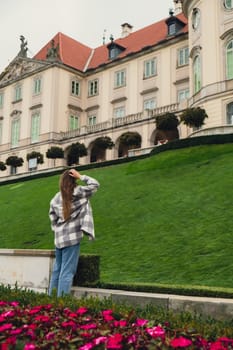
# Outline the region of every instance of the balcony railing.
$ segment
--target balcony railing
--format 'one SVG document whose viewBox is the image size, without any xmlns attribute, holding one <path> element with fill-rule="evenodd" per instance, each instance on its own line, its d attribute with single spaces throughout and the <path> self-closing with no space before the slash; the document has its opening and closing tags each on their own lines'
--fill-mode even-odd
<svg viewBox="0 0 233 350">
<path fill-rule="evenodd" d="M 60 139 L 63 140 L 76 137 L 82 135 L 94 133 L 99 131 L 103 131 L 108 129 L 115 128 L 126 125 L 145 120 L 154 118 L 155 116 L 163 114 L 169 112 L 175 112 L 179 111 L 179 103 L 175 103 L 173 104 L 164 106 L 153 109 L 149 109 L 135 114 L 131 114 L 124 117 L 118 118 L 114 118 L 108 121 L 99 123 L 94 125 L 87 125 L 75 130 L 64 132 L 60 132 Z"/>
</svg>

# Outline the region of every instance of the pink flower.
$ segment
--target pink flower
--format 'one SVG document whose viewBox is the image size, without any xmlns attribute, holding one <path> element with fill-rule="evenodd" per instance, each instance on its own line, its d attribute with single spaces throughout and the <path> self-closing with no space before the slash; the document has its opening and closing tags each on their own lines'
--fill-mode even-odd
<svg viewBox="0 0 233 350">
<path fill-rule="evenodd" d="M 88 309 L 84 307 L 80 307 L 76 312 L 77 314 L 81 315 L 87 312 L 88 310 Z"/>
<path fill-rule="evenodd" d="M 97 328 L 96 324 L 92 323 L 93 324 L 88 324 L 80 326 L 80 330 L 81 329 L 89 330 L 87 329 L 93 329 Z"/>
<path fill-rule="evenodd" d="M 123 336 L 121 334 L 117 333 L 112 335 L 108 338 L 107 343 L 107 349 L 122 349 L 122 345 L 120 344 L 123 338 Z"/>
<path fill-rule="evenodd" d="M 96 337 L 93 341 L 93 344 L 96 346 L 102 343 L 106 342 L 107 338 L 107 337 L 102 336 L 97 338 Z"/>
<path fill-rule="evenodd" d="M 26 344 L 24 348 L 24 350 L 35 350 L 36 348 L 37 347 L 33 344 L 29 344 L 31 343 L 27 344 Z"/>
<path fill-rule="evenodd" d="M 112 310 L 105 310 L 101 312 L 103 313 L 102 314 L 104 318 L 104 320 L 108 322 L 109 321 L 110 321 L 114 319 L 112 315 Z"/>
<path fill-rule="evenodd" d="M 84 345 L 79 348 L 79 350 L 89 350 L 93 348 L 93 344 L 92 343 L 88 343 Z"/>
<path fill-rule="evenodd" d="M 173 339 L 170 344 L 173 348 L 182 347 L 187 347 L 191 345 L 192 345 L 192 341 L 188 339 L 181 336 L 177 338 L 175 338 Z"/>
<path fill-rule="evenodd" d="M 114 322 L 114 326 L 117 327 L 126 327 L 127 325 L 127 321 L 125 320 L 118 320 L 120 321 L 115 320 Z"/>
<path fill-rule="evenodd" d="M 148 320 L 144 319 L 137 319 L 135 323 L 136 326 L 141 327 L 145 326 L 148 322 Z"/>
<path fill-rule="evenodd" d="M 156 338 L 160 337 L 161 338 L 163 339 L 165 336 L 165 331 L 162 327 L 158 326 L 151 328 L 147 328 L 146 331 L 149 332 L 147 333 L 151 335 L 151 337 Z"/>
<path fill-rule="evenodd" d="M 11 323 L 7 323 L 3 325 L 0 327 L 0 332 L 3 332 L 7 330 L 10 330 L 13 326 Z"/>
<path fill-rule="evenodd" d="M 211 344 L 210 349 L 211 350 L 224 350 L 228 349 L 227 345 L 226 348 L 218 339 L 217 341 Z"/>
</svg>

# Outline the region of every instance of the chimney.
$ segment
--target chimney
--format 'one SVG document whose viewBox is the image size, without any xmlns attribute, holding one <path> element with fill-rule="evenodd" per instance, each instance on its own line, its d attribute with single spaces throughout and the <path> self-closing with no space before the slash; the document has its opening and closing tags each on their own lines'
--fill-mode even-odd
<svg viewBox="0 0 233 350">
<path fill-rule="evenodd" d="M 174 14 L 177 15 L 181 13 L 182 13 L 182 0 L 174 0 Z"/>
<path fill-rule="evenodd" d="M 124 38 L 128 36 L 132 31 L 133 26 L 129 25 L 131 24 L 125 23 L 121 25 L 122 29 L 121 36 L 121 38 Z"/>
</svg>

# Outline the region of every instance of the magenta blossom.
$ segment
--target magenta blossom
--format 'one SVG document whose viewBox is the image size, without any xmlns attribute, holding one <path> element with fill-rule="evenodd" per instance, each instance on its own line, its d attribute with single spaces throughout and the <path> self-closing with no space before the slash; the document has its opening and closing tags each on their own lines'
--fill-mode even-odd
<svg viewBox="0 0 233 350">
<path fill-rule="evenodd" d="M 171 343 L 170 343 L 173 348 L 183 347 L 187 347 L 191 345 L 192 345 L 192 341 L 184 337 L 180 336 L 181 337 L 175 338 L 172 340 L 171 339 Z"/>
<path fill-rule="evenodd" d="M 152 328 L 147 328 L 146 331 L 149 332 L 147 333 L 151 335 L 151 337 L 156 338 L 160 338 L 164 339 L 165 337 L 165 331 L 162 327 L 158 326 L 156 326 Z"/>
<path fill-rule="evenodd" d="M 148 322 L 148 320 L 144 319 L 137 319 L 135 323 L 136 326 L 141 327 L 145 326 Z"/>
</svg>

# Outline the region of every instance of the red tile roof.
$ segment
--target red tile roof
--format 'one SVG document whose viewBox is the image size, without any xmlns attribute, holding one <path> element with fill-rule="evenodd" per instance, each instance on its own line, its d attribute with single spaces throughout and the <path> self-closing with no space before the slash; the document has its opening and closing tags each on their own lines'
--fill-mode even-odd
<svg viewBox="0 0 233 350">
<path fill-rule="evenodd" d="M 53 39 L 56 45 L 59 44 L 59 51 L 61 62 L 78 70 L 83 71 L 87 69 L 94 69 L 101 65 L 111 62 L 108 57 L 108 49 L 106 45 L 101 46 L 93 49 L 59 32 Z M 124 38 L 120 38 L 113 41 L 115 43 L 125 48 L 125 50 L 117 57 L 122 58 L 130 54 L 140 52 L 144 48 L 157 45 L 161 42 L 171 40 L 173 36 L 167 36 L 167 28 L 166 19 L 160 21 L 133 32 Z M 51 47 L 51 42 L 48 42 L 34 57 L 35 59 L 44 60 L 46 59 L 47 50 Z M 188 33 L 188 26 L 187 19 L 182 13 L 176 16 L 180 21 L 184 23 L 184 26 L 179 33 L 183 34 Z"/>
</svg>

